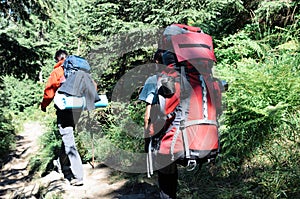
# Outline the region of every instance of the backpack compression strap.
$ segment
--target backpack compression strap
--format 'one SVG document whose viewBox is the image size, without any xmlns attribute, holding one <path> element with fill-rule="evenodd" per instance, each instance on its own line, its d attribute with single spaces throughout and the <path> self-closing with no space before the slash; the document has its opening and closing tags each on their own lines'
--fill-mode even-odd
<svg viewBox="0 0 300 199">
<path fill-rule="evenodd" d="M 191 88 L 186 75 L 184 66 L 181 66 L 180 81 L 180 103 L 178 107 L 178 108 L 181 113 L 181 117 L 180 124 L 177 128 L 171 143 L 170 154 L 171 152 L 171 159 L 173 162 L 175 158 L 174 156 L 174 152 L 176 141 L 180 133 L 181 132 L 182 132 L 184 147 L 185 152 L 185 156 L 186 158 L 190 158 L 189 148 L 189 144 L 186 129 L 186 124 L 189 112 L 190 98 L 191 92 Z"/>
</svg>

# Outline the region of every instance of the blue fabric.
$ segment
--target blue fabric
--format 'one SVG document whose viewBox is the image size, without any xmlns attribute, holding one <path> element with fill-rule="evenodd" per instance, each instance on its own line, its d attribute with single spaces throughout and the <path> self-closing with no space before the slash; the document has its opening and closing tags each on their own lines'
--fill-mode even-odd
<svg viewBox="0 0 300 199">
<path fill-rule="evenodd" d="M 139 100 L 143 101 L 150 104 L 156 104 L 158 102 L 157 87 L 157 75 L 155 75 L 148 77 L 148 78 L 145 82 L 144 86 L 139 96 Z"/>
<path fill-rule="evenodd" d="M 71 74 L 61 86 L 58 90 L 59 93 L 64 93 L 68 95 L 79 97 L 85 97 L 86 103 L 86 109 L 89 111 L 95 109 L 95 101 L 99 101 L 99 97 L 92 79 L 91 75 L 83 71 L 79 70 L 72 73 Z"/>
<path fill-rule="evenodd" d="M 63 66 L 64 68 L 64 72 L 66 79 L 69 76 L 72 71 L 82 70 L 89 73 L 91 69 L 91 68 L 88 62 L 83 58 L 79 56 L 73 55 L 69 55 L 64 62 Z"/>
</svg>

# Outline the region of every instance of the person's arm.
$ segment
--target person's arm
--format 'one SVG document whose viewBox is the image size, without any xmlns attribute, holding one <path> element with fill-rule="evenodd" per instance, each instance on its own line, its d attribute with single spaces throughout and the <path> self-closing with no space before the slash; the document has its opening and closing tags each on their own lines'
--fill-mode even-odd
<svg viewBox="0 0 300 199">
<path fill-rule="evenodd" d="M 48 79 L 44 90 L 44 95 L 41 104 L 41 109 L 42 111 L 46 111 L 46 107 L 51 103 L 55 95 L 56 90 L 58 89 L 60 85 L 61 79 L 60 75 L 57 73 L 60 72 L 61 74 L 61 71 L 53 71 L 50 75 Z M 62 70 L 63 72 L 63 69 Z"/>
<path fill-rule="evenodd" d="M 144 130 L 146 131 L 148 127 L 150 116 L 151 104 L 147 103 L 146 106 L 144 117 Z"/>
<path fill-rule="evenodd" d="M 147 154 L 149 149 L 150 138 L 148 128 L 150 117 L 151 104 L 150 103 L 146 103 L 146 107 L 144 117 L 144 138 L 145 140 L 144 149 Z"/>
</svg>

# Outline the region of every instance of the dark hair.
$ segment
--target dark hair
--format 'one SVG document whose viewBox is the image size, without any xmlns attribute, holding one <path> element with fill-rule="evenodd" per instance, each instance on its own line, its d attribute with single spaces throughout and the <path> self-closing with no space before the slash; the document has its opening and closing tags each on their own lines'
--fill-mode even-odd
<svg viewBox="0 0 300 199">
<path fill-rule="evenodd" d="M 164 51 L 165 50 L 159 49 L 155 52 L 153 59 L 154 59 L 154 62 L 158 61 L 158 63 L 162 63 L 162 55 Z"/>
<path fill-rule="evenodd" d="M 67 51 L 63 50 L 60 50 L 56 51 L 54 58 L 57 62 L 61 60 L 67 56 L 68 56 L 68 55 Z"/>
</svg>

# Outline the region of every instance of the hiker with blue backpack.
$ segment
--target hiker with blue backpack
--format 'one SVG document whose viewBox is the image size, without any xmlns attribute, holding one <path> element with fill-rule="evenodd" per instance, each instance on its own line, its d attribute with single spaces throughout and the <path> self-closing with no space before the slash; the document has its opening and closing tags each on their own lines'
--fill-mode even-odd
<svg viewBox="0 0 300 199">
<path fill-rule="evenodd" d="M 83 170 L 82 161 L 75 144 L 74 131 L 77 123 L 83 110 L 91 110 L 95 108 L 94 102 L 98 100 L 97 87 L 90 74 L 89 75 L 90 67 L 86 60 L 80 57 L 72 55 L 68 57 L 68 53 L 64 50 L 58 50 L 55 54 L 56 63 L 53 70 L 50 75 L 45 86 L 43 99 L 41 103 L 41 110 L 45 112 L 48 105 L 59 96 L 63 95 L 70 98 L 74 101 L 73 98 L 80 98 L 84 97 L 85 107 L 79 108 L 68 108 L 59 105 L 60 103 L 55 103 L 57 119 L 57 124 L 62 140 L 62 146 L 61 150 L 66 154 L 69 161 L 72 174 L 70 181 L 71 185 L 78 186 L 83 185 L 83 179 L 84 175 Z M 56 166 L 61 173 L 61 170 L 63 161 L 61 155 L 58 159 L 53 161 L 54 166 Z"/>
</svg>

